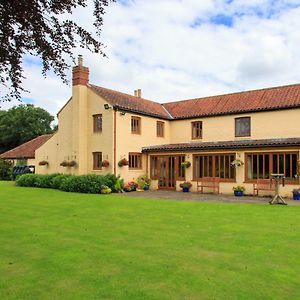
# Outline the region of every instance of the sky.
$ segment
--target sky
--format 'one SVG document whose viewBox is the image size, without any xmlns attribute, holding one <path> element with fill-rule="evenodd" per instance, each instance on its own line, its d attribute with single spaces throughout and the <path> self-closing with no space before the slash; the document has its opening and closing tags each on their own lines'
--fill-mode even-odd
<svg viewBox="0 0 300 300">
<path fill-rule="evenodd" d="M 106 45 L 104 50 L 108 57 L 104 58 L 81 49 L 74 49 L 74 53 L 83 55 L 84 65 L 90 68 L 90 83 L 132 94 L 135 89 L 142 88 L 142 97 L 162 103 L 172 101 L 296 83 L 300 83 L 300 0 L 145 0 L 119 0 L 108 7 L 105 15 L 101 41 Z M 30 94 L 24 94 L 23 102 L 45 108 L 54 116 L 71 96 L 71 86 L 63 84 L 51 71 L 45 79 L 41 73 L 41 63 L 38 58 L 25 56 L 23 62 L 26 79 L 24 83 L 25 88 L 30 90 Z M 92 31 L 92 2 L 89 7 L 74 12 L 72 18 Z M 8 108 L 16 103 L 2 103 L 2 108 Z M 71 69 L 67 76 L 71 80 Z"/>
</svg>

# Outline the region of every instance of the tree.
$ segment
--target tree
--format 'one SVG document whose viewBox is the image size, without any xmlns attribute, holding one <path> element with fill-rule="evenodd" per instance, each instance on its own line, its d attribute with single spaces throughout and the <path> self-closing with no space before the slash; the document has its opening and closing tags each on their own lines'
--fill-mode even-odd
<svg viewBox="0 0 300 300">
<path fill-rule="evenodd" d="M 29 54 L 41 58 L 43 67 L 41 72 L 45 77 L 47 72 L 51 69 L 66 83 L 66 71 L 70 66 L 66 61 L 66 57 L 70 57 L 75 63 L 75 58 L 73 54 L 74 48 L 78 45 L 100 55 L 105 56 L 105 54 L 102 50 L 103 44 L 96 39 L 100 37 L 106 5 L 116 0 L 94 0 L 94 10 L 93 14 L 95 18 L 93 24 L 97 32 L 93 34 L 80 26 L 69 17 L 76 8 L 83 8 L 87 6 L 87 0 L 0 0 L 0 84 L 5 87 L 7 92 L 1 96 L 0 101 L 10 101 L 12 98 L 21 99 L 21 93 L 25 91 L 21 84 L 24 78 L 22 64 L 22 59 L 25 54 Z"/>
<path fill-rule="evenodd" d="M 52 133 L 51 122 L 55 119 L 44 109 L 28 104 L 13 107 L 7 111 L 0 111 L 0 153 L 4 152 L 32 139 L 40 135 Z"/>
</svg>

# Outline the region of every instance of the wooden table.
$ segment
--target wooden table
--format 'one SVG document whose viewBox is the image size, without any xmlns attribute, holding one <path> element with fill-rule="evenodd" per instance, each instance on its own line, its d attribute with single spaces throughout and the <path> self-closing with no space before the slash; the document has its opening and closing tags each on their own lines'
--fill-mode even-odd
<svg viewBox="0 0 300 300">
<path fill-rule="evenodd" d="M 280 181 L 282 181 L 282 185 L 284 188 L 285 182 L 285 175 L 283 174 L 271 174 L 271 175 L 275 182 L 275 195 L 273 199 L 268 203 L 273 204 L 280 204 L 287 205 L 287 203 L 283 198 L 283 197 L 279 195 L 279 191 Z"/>
</svg>

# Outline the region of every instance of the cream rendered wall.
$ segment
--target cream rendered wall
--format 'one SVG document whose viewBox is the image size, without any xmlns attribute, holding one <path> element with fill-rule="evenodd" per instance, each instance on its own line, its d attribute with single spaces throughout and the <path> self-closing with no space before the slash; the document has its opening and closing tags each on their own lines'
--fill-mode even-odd
<svg viewBox="0 0 300 300">
<path fill-rule="evenodd" d="M 36 163 L 36 167 L 35 169 L 36 173 L 41 174 L 45 174 L 56 173 L 60 171 L 58 170 L 60 161 L 58 159 L 58 133 L 56 133 L 45 143 L 39 148 L 35 151 Z M 39 166 L 39 162 L 44 160 L 47 161 L 49 165 L 45 166 Z"/>
<path fill-rule="evenodd" d="M 113 109 L 104 110 L 104 106 L 107 102 L 103 98 L 99 96 L 90 89 L 88 89 L 87 125 L 87 129 L 86 133 L 87 137 L 87 173 L 100 174 L 113 173 L 113 133 L 114 129 L 113 118 Z M 109 167 L 105 168 L 102 168 L 102 170 L 93 170 L 93 152 L 102 152 L 102 160 L 109 160 Z M 93 133 L 93 115 L 102 113 L 102 132 Z"/>
<path fill-rule="evenodd" d="M 36 151 L 36 161 L 48 160 L 49 166 L 37 166 L 36 172 L 41 174 L 60 173 L 74 174 L 101 173 L 113 173 L 113 113 L 112 109 L 108 110 L 103 109 L 106 101 L 85 86 L 75 86 L 73 89 L 73 95 L 63 108 L 58 115 L 59 128 L 57 133 Z M 93 170 L 93 152 L 102 152 L 103 158 L 109 160 L 110 166 L 101 170 Z M 101 133 L 93 133 L 93 114 L 103 114 L 103 129 Z M 79 164 L 75 167 L 63 167 L 59 165 L 63 160 L 70 161 L 74 160 Z"/>
<path fill-rule="evenodd" d="M 195 142 L 200 141 L 206 142 L 207 141 L 224 141 L 242 139 L 249 139 L 249 137 L 243 138 L 235 138 L 235 118 L 251 116 L 251 139 L 264 139 L 277 138 L 300 137 L 300 122 L 298 121 L 300 118 L 300 109 L 291 109 L 289 110 L 271 111 L 237 115 L 230 115 L 195 119 L 171 121 L 171 143 L 181 143 L 195 141 Z M 200 140 L 191 140 L 191 122 L 198 120 L 203 121 L 203 138 Z"/>
<path fill-rule="evenodd" d="M 116 114 L 116 118 L 117 130 L 116 135 L 117 139 L 116 150 L 116 162 L 118 163 L 122 158 L 128 159 L 128 152 L 141 152 L 142 148 L 146 146 L 153 145 L 166 144 L 171 143 L 170 134 L 170 125 L 168 121 L 158 119 L 145 116 L 137 115 L 127 112 L 123 116 L 119 110 Z M 144 153 L 142 164 L 142 170 L 130 170 L 127 165 L 120 168 L 117 163 L 117 173 L 118 174 L 127 181 L 135 179 L 139 176 L 145 174 L 147 169 L 146 164 L 147 157 Z M 141 118 L 141 134 L 131 134 L 131 116 L 137 116 Z M 165 123 L 164 130 L 164 137 L 157 137 L 156 132 L 156 127 L 157 121 L 162 121 Z"/>
</svg>

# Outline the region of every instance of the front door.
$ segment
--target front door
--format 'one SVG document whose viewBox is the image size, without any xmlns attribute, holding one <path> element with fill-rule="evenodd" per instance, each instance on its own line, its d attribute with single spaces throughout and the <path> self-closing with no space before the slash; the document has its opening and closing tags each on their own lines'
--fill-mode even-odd
<svg viewBox="0 0 300 300">
<path fill-rule="evenodd" d="M 159 156 L 158 159 L 158 185 L 159 189 L 175 189 L 176 185 L 176 167 L 175 169 L 176 156 Z"/>
</svg>

